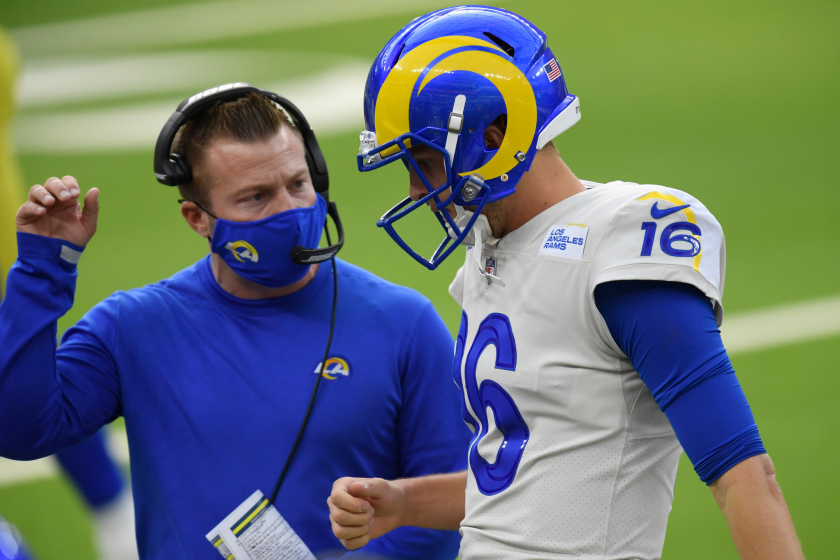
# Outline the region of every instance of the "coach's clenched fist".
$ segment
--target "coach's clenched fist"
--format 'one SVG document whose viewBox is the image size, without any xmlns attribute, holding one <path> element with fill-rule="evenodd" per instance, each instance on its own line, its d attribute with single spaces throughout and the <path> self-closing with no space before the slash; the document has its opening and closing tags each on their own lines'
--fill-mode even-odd
<svg viewBox="0 0 840 560">
<path fill-rule="evenodd" d="M 82 247 L 87 244 L 95 232 L 99 208 L 98 201 L 99 190 L 95 188 L 90 189 L 84 198 L 84 207 L 80 203 L 81 190 L 76 179 L 70 175 L 60 179 L 53 177 L 47 180 L 44 185 L 35 185 L 29 190 L 28 200 L 19 210 L 16 217 L 17 230 L 21 232 L 61 239 Z"/>
</svg>

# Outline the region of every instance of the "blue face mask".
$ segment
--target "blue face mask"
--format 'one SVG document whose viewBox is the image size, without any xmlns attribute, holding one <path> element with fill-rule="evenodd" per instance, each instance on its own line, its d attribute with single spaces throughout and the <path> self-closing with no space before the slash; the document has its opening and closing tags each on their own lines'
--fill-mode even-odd
<svg viewBox="0 0 840 560">
<path fill-rule="evenodd" d="M 327 214 L 326 201 L 318 194 L 316 203 L 310 207 L 288 210 L 257 221 L 249 222 L 236 222 L 217 218 L 211 241 L 211 250 L 221 256 L 231 269 L 244 278 L 267 287 L 282 287 L 295 283 L 306 274 L 311 265 L 294 263 L 291 250 L 298 245 L 308 249 L 318 247 Z"/>
</svg>

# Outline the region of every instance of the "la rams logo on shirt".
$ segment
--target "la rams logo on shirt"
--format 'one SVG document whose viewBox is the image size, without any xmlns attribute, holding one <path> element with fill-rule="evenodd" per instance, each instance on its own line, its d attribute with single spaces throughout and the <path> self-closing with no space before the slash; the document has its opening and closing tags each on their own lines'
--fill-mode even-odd
<svg viewBox="0 0 840 560">
<path fill-rule="evenodd" d="M 351 373 L 350 367 L 347 361 L 339 357 L 334 356 L 327 359 L 323 374 L 323 377 L 328 380 L 335 380 L 350 377 Z M 321 372 L 322 364 L 320 361 L 313 372 L 316 376 Z"/>
<path fill-rule="evenodd" d="M 243 263 L 246 259 L 252 262 L 258 262 L 258 253 L 254 247 L 244 240 L 240 240 L 233 242 L 228 242 L 225 246 L 225 248 L 231 251 L 236 259 Z"/>
</svg>

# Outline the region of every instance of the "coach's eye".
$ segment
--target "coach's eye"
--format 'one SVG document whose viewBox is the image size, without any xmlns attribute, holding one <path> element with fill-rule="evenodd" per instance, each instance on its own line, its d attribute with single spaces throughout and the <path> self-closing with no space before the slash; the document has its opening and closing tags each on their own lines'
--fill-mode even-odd
<svg viewBox="0 0 840 560">
<path fill-rule="evenodd" d="M 304 181 L 300 180 L 294 183 L 295 188 L 302 188 L 304 184 Z"/>
<path fill-rule="evenodd" d="M 254 201 L 260 201 L 262 200 L 264 196 L 263 193 L 257 193 L 250 198 Z"/>
</svg>

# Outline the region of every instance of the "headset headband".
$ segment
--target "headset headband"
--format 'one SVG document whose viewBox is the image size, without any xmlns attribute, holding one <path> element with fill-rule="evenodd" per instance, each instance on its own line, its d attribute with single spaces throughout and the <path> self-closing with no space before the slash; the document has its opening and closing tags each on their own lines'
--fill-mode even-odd
<svg viewBox="0 0 840 560">
<path fill-rule="evenodd" d="M 230 102 L 244 97 L 251 93 L 256 93 L 265 97 L 277 104 L 291 117 L 293 124 L 300 132 L 303 138 L 306 159 L 315 191 L 329 203 L 329 182 L 326 163 L 315 136 L 306 119 L 297 107 L 288 100 L 274 93 L 243 82 L 236 82 L 215 87 L 194 95 L 183 101 L 162 128 L 156 143 L 154 155 L 154 169 L 157 180 L 164 185 L 173 186 L 187 183 L 192 179 L 188 163 L 182 155 L 172 154 L 171 149 L 176 133 L 184 123 L 198 116 L 218 102 Z"/>
<path fill-rule="evenodd" d="M 170 186 L 188 183 L 191 179 L 191 171 L 187 161 L 181 154 L 172 154 L 171 149 L 176 133 L 184 123 L 198 116 L 219 101 L 226 102 L 233 101 L 254 93 L 264 96 L 278 105 L 291 117 L 293 124 L 302 134 L 306 160 L 315 191 L 323 197 L 327 203 L 328 213 L 335 223 L 339 239 L 335 244 L 322 248 L 309 248 L 297 246 L 292 249 L 291 257 L 297 264 L 312 264 L 322 262 L 331 258 L 341 249 L 344 243 L 344 231 L 335 203 L 329 200 L 329 182 L 326 163 L 315 136 L 306 119 L 297 107 L 288 100 L 274 93 L 243 82 L 236 82 L 215 87 L 199 93 L 183 101 L 162 128 L 156 143 L 154 154 L 154 171 L 158 182 Z"/>
</svg>

